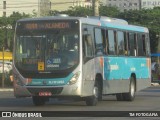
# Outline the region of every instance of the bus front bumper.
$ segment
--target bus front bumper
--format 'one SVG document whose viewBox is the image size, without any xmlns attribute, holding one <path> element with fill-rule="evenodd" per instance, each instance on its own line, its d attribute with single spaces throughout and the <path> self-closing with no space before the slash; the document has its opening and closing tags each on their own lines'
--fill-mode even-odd
<svg viewBox="0 0 160 120">
<path fill-rule="evenodd" d="M 80 88 L 76 85 L 77 84 L 70 86 L 71 85 L 59 86 L 18 86 L 18 84 L 15 88 L 14 86 L 14 93 L 15 97 L 27 97 L 36 96 L 40 96 L 40 93 L 51 93 L 47 96 L 49 97 L 62 96 L 81 96 Z"/>
</svg>

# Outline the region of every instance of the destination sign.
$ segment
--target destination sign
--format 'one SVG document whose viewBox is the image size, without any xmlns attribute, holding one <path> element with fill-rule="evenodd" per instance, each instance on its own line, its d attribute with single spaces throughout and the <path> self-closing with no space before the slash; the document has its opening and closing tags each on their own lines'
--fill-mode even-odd
<svg viewBox="0 0 160 120">
<path fill-rule="evenodd" d="M 57 23 L 54 22 L 52 23 L 26 23 L 24 26 L 24 28 L 29 30 L 40 29 L 65 29 L 70 28 L 70 24 L 67 22 L 55 22 Z"/>
</svg>

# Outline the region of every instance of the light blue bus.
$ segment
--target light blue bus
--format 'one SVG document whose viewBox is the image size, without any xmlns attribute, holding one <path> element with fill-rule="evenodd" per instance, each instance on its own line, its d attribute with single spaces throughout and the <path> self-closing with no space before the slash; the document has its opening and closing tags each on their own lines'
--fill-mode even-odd
<svg viewBox="0 0 160 120">
<path fill-rule="evenodd" d="M 34 18 L 22 19 L 17 22 L 14 43 L 13 73 L 14 87 L 14 93 L 15 97 L 32 97 L 34 105 L 43 105 L 51 98 L 78 98 L 85 101 L 87 106 L 93 106 L 97 104 L 97 102 L 102 100 L 103 96 L 109 94 L 116 95 L 117 100 L 122 101 L 133 101 L 135 97 L 135 92 L 148 87 L 151 85 L 151 70 L 150 49 L 149 32 L 147 28 L 138 26 L 130 25 L 124 20 L 106 17 L 72 17 L 52 16 L 50 17 Z"/>
</svg>

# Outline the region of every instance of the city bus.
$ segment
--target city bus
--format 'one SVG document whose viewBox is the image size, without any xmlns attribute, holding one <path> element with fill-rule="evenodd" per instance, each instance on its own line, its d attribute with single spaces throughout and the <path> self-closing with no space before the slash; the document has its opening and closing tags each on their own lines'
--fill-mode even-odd
<svg viewBox="0 0 160 120">
<path fill-rule="evenodd" d="M 13 59 L 13 71 L 14 91 L 14 95 L 16 98 L 27 97 L 32 97 L 33 104 L 37 106 L 45 104 L 51 98 L 64 99 L 71 98 L 85 101 L 87 106 L 95 106 L 99 101 L 103 100 L 103 95 L 114 95 L 118 101 L 134 101 L 136 91 L 144 89 L 151 85 L 151 69 L 150 50 L 149 31 L 147 28 L 128 24 L 126 20 L 107 17 L 87 17 L 55 16 L 49 16 L 51 17 L 29 18 L 18 20 L 16 26 L 15 31 Z"/>
</svg>

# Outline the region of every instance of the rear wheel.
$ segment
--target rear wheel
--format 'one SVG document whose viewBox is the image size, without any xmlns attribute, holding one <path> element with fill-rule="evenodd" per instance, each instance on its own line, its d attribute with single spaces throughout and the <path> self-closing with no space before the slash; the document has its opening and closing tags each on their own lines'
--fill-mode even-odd
<svg viewBox="0 0 160 120">
<path fill-rule="evenodd" d="M 33 104 L 37 106 L 44 105 L 46 100 L 44 97 L 34 96 L 32 97 L 33 103 Z"/>
<path fill-rule="evenodd" d="M 124 100 L 129 101 L 133 101 L 135 97 L 136 86 L 135 79 L 132 75 L 130 81 L 130 88 L 128 93 L 123 93 L 124 99 Z"/>
<path fill-rule="evenodd" d="M 124 100 L 124 96 L 123 93 L 117 93 L 116 96 L 117 101 L 123 101 Z"/>
</svg>

